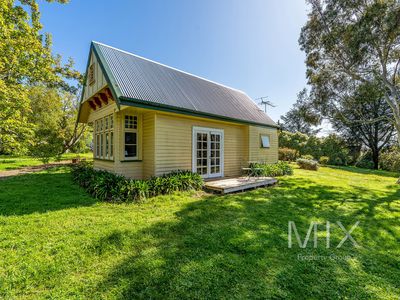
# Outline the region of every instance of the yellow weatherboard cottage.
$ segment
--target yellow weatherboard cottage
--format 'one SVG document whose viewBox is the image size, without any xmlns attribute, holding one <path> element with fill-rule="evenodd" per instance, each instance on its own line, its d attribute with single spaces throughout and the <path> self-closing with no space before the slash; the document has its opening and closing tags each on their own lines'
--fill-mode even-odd
<svg viewBox="0 0 400 300">
<path fill-rule="evenodd" d="M 93 124 L 94 167 L 138 179 L 161 175 L 177 169 L 192 170 L 207 178 L 239 176 L 243 167 L 249 162 L 260 162 L 275 163 L 278 159 L 277 125 L 243 92 L 149 60 L 103 44 L 92 42 L 89 56 L 85 82 L 78 118 L 78 122 Z"/>
</svg>

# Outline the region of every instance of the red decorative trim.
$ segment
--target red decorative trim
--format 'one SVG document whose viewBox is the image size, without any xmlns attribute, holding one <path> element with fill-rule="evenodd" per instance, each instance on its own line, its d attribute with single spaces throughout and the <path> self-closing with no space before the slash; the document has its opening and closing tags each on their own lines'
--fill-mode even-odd
<svg viewBox="0 0 400 300">
<path fill-rule="evenodd" d="M 88 102 L 90 106 L 93 110 L 96 110 L 96 106 L 94 102 L 91 100 L 88 101 Z"/>
<path fill-rule="evenodd" d="M 101 108 L 102 107 L 102 103 L 99 97 L 98 96 L 94 96 L 93 98 L 98 107 Z"/>
<path fill-rule="evenodd" d="M 100 92 L 99 95 L 102 101 L 107 105 L 108 103 L 108 98 L 106 94 L 102 92 Z"/>
<path fill-rule="evenodd" d="M 112 98 L 112 94 L 109 88 L 107 87 L 105 90 L 105 92 L 108 98 L 112 101 L 114 101 L 113 96 Z"/>
</svg>

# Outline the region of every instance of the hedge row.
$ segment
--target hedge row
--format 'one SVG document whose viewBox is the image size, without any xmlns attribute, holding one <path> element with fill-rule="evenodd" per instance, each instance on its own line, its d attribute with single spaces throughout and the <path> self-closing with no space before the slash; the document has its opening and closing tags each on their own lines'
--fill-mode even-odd
<svg viewBox="0 0 400 300">
<path fill-rule="evenodd" d="M 85 162 L 75 165 L 72 169 L 73 180 L 82 187 L 95 198 L 104 201 L 120 201 L 124 202 L 135 201 L 139 201 L 159 195 L 168 194 L 178 191 L 200 190 L 203 185 L 203 180 L 200 175 L 189 171 L 177 170 L 159 177 L 153 177 L 147 180 L 140 180 L 128 179 L 122 176 L 102 170 L 94 170 L 92 164 Z"/>
</svg>

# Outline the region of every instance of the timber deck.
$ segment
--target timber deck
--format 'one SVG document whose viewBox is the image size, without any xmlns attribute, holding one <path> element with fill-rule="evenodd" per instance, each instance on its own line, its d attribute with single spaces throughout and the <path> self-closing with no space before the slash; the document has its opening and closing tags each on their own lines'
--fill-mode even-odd
<svg viewBox="0 0 400 300">
<path fill-rule="evenodd" d="M 222 194 L 226 194 L 236 192 L 243 191 L 251 189 L 273 185 L 277 183 L 277 179 L 270 177 L 238 177 L 234 178 L 228 178 L 206 181 L 205 184 L 205 189 L 210 191 L 217 192 Z"/>
</svg>

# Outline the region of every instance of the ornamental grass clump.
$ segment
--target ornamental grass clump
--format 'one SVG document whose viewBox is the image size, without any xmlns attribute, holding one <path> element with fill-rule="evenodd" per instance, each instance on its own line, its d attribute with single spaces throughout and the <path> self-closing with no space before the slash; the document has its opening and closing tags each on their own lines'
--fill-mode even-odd
<svg viewBox="0 0 400 300">
<path fill-rule="evenodd" d="M 199 174 L 184 170 L 179 170 L 157 177 L 153 177 L 147 180 L 141 180 L 129 179 L 119 175 L 106 171 L 94 169 L 92 163 L 82 162 L 72 167 L 72 176 L 74 181 L 82 187 L 95 198 L 104 201 L 127 202 L 138 202 L 150 197 L 172 193 L 178 191 L 200 190 L 203 185 L 203 180 Z"/>
</svg>

